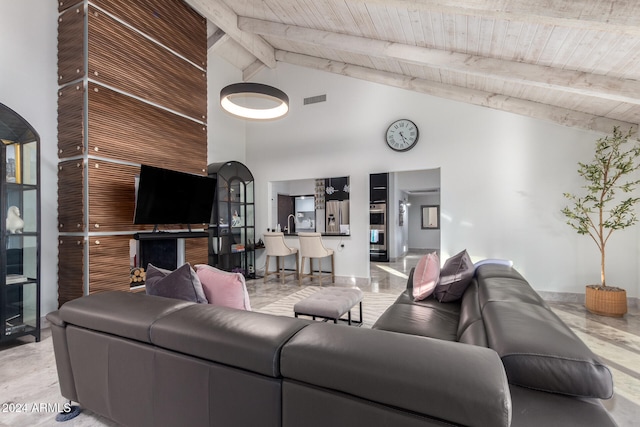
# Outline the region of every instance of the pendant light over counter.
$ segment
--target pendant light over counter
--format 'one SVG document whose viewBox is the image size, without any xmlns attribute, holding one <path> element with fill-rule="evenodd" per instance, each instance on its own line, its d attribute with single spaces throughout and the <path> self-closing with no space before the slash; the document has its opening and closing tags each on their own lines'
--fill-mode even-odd
<svg viewBox="0 0 640 427">
<path fill-rule="evenodd" d="M 246 82 L 232 84 L 223 88 L 220 93 L 220 104 L 223 109 L 233 115 L 242 118 L 256 120 L 271 120 L 280 118 L 286 115 L 289 110 L 289 98 L 284 92 L 274 87 L 263 84 Z M 237 102 L 243 97 L 245 101 L 249 101 L 249 105 L 245 106 Z"/>
</svg>

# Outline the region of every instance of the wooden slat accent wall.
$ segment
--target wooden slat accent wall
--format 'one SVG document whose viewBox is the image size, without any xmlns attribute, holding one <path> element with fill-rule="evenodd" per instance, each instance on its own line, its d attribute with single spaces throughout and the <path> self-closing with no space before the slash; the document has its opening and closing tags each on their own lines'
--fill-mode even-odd
<svg viewBox="0 0 640 427">
<path fill-rule="evenodd" d="M 185 240 L 185 260 L 193 267 L 197 264 L 208 264 L 208 238 L 190 238 Z"/>
<path fill-rule="evenodd" d="M 84 282 L 83 278 L 84 268 L 84 242 L 83 237 L 69 236 L 62 236 L 59 238 L 58 251 L 58 286 L 58 305 L 60 306 L 66 302 L 82 296 L 84 291 L 83 287 Z"/>
<path fill-rule="evenodd" d="M 157 0 L 153 2 L 146 0 L 93 0 L 92 3 L 125 22 L 130 23 L 147 35 L 198 65 L 206 68 L 206 39 L 200 36 L 206 32 L 206 20 L 192 9 L 183 7 L 177 0 Z"/>
<path fill-rule="evenodd" d="M 60 232 L 81 232 L 85 231 L 84 214 L 84 199 L 83 195 L 84 183 L 84 165 L 82 159 L 60 162 L 58 165 L 58 228 Z"/>
<path fill-rule="evenodd" d="M 133 226 L 135 202 L 135 175 L 139 173 L 139 167 L 125 165 L 104 161 L 90 159 L 88 164 L 89 214 L 89 231 L 101 232 L 130 231 L 140 230 L 139 226 Z"/>
<path fill-rule="evenodd" d="M 84 2 L 85 1 L 71 0 L 58 0 L 58 12 L 62 12 L 72 6 L 80 4 L 81 6 Z"/>
<path fill-rule="evenodd" d="M 64 87 L 58 91 L 58 155 L 61 159 L 80 155 L 84 153 L 84 109 L 83 105 L 84 99 L 84 86 L 82 82 Z"/>
<path fill-rule="evenodd" d="M 61 234 L 59 248 L 59 303 L 82 296 L 84 276 L 88 274 L 89 293 L 110 290 L 129 290 L 129 242 L 135 231 L 149 230 L 152 226 L 133 226 L 135 183 L 134 176 L 139 173 L 139 164 L 145 164 L 205 175 L 207 162 L 206 100 L 206 21 L 181 0 L 98 0 L 75 2 L 59 0 L 60 17 L 58 41 L 59 83 L 58 121 L 59 149 L 59 230 Z M 189 247 L 187 256 L 198 263 L 207 261 L 206 238 L 202 242 Z M 84 245 L 88 245 L 88 260 L 84 259 Z M 129 25 L 147 34 L 148 38 L 131 29 Z M 80 237 L 64 233 L 83 233 Z M 85 207 L 85 193 L 89 203 Z"/>
<path fill-rule="evenodd" d="M 130 275 L 129 242 L 134 236 L 120 235 L 117 236 L 90 236 L 87 244 L 89 245 L 89 275 L 90 293 L 112 290 L 127 291 L 131 288 L 129 280 Z"/>
<path fill-rule="evenodd" d="M 94 8 L 89 6 L 89 51 L 88 74 L 89 78 L 119 89 L 127 93 L 173 110 L 192 118 L 202 121 L 206 121 L 207 96 L 206 89 L 207 85 L 206 73 L 186 61 Z"/>
<path fill-rule="evenodd" d="M 88 128 L 89 142 L 88 153 L 139 164 L 144 164 L 192 173 L 204 174 L 206 170 L 207 147 L 206 142 L 206 126 L 98 85 L 94 83 L 89 83 L 89 107 Z"/>
<path fill-rule="evenodd" d="M 85 20 L 84 6 L 80 3 L 74 8 L 68 10 L 58 17 L 58 84 L 62 85 L 81 78 L 85 76 L 84 63 L 84 18 Z"/>
</svg>

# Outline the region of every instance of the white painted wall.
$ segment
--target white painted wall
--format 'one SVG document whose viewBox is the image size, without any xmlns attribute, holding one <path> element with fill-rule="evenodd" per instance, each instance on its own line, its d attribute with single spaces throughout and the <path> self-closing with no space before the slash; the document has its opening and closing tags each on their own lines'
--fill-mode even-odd
<svg viewBox="0 0 640 427">
<path fill-rule="evenodd" d="M 227 85 L 241 81 L 242 73 L 234 67 L 217 56 L 211 49 L 208 53 L 207 75 L 208 95 L 208 103 L 207 107 L 208 115 L 208 157 L 207 164 L 228 161 L 236 161 L 244 163 L 246 150 L 245 144 L 246 134 L 246 121 L 237 118 L 225 112 L 220 106 L 219 94 L 221 89 Z"/>
<path fill-rule="evenodd" d="M 41 139 L 41 220 L 42 234 L 41 261 L 41 311 L 43 316 L 57 308 L 57 170 L 57 2 L 34 0 L 9 1 L 4 0 L 0 2 L 0 27 L 2 31 L 0 38 L 0 103 L 4 104 L 18 113 L 34 127 Z"/>
<path fill-rule="evenodd" d="M 409 197 L 411 204 L 408 210 L 409 217 L 408 224 L 409 229 L 413 231 L 409 236 L 408 243 L 410 249 L 439 249 L 441 244 L 440 239 L 440 229 L 429 230 L 421 228 L 422 222 L 422 217 L 421 206 L 426 205 L 440 205 L 440 197 L 438 193 L 433 195 L 424 195 L 420 196 L 416 195 Z"/>
<path fill-rule="evenodd" d="M 337 256 L 336 269 L 340 276 L 368 278 L 368 177 L 372 172 L 441 168 L 442 259 L 466 248 L 474 260 L 485 258 L 510 258 L 537 290 L 583 293 L 585 284 L 599 280 L 598 251 L 590 240 L 573 232 L 565 223 L 560 211 L 564 204 L 563 191 L 579 191 L 580 182 L 576 173 L 576 162 L 590 160 L 594 141 L 602 135 L 507 113 L 285 64 L 279 64 L 278 69 L 261 72 L 255 80 L 276 86 L 287 92 L 291 100 L 291 111 L 287 117 L 276 122 L 247 124 L 246 163 L 256 178 L 256 212 L 269 212 L 268 181 L 347 175 L 351 176 L 351 236 L 344 239 L 345 247 Z M 615 234 L 609 246 L 609 282 L 626 288 L 630 296 L 638 296 L 638 230 Z M 384 132 L 392 121 L 405 117 L 413 120 L 420 128 L 421 140 L 413 150 L 403 153 L 392 152 L 384 143 Z M 327 94 L 327 102 L 303 106 L 303 97 Z M 265 230 L 272 221 L 268 214 L 256 218 L 258 232 Z"/>
<path fill-rule="evenodd" d="M 390 205 L 394 206 L 395 216 L 392 225 L 390 236 L 394 241 L 394 247 L 391 253 L 392 259 L 402 255 L 409 249 L 440 249 L 440 230 L 421 230 L 420 209 L 420 204 L 427 204 L 425 200 L 429 200 L 429 204 L 440 204 L 439 193 L 434 196 L 427 197 L 409 196 L 406 191 L 429 190 L 440 190 L 440 169 L 434 169 L 423 170 L 396 172 L 391 174 L 393 184 L 392 188 L 394 196 L 390 200 Z M 399 200 L 405 200 L 413 204 L 405 208 L 404 226 L 399 226 Z"/>
</svg>

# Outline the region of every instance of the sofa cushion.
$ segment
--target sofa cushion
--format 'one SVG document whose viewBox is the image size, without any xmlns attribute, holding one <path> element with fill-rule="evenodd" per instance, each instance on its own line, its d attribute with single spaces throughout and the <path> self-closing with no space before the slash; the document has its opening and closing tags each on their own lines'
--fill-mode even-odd
<svg viewBox="0 0 640 427">
<path fill-rule="evenodd" d="M 539 295 L 524 279 L 520 279 L 508 277 L 490 277 L 482 280 L 482 285 L 479 290 L 479 297 L 480 305 L 483 306 L 487 303 L 493 301 L 505 301 L 522 302 L 547 307 L 546 303 Z"/>
<path fill-rule="evenodd" d="M 59 311 L 60 319 L 69 324 L 136 340 L 150 343 L 149 332 L 151 325 L 166 315 L 193 305 L 193 303 L 179 300 L 147 296 L 141 293 L 136 293 L 120 291 L 96 292 L 95 293 L 63 303 Z"/>
<path fill-rule="evenodd" d="M 488 345 L 481 310 L 479 299 L 479 286 L 478 281 L 474 278 L 463 295 L 460 307 L 460 319 L 457 332 L 458 336 L 458 341 L 470 344 L 487 347 Z"/>
<path fill-rule="evenodd" d="M 554 393 L 544 393 L 510 384 L 510 391 L 512 402 L 512 426 L 523 427 L 562 426 L 586 426 L 613 427 L 617 425 L 600 401 L 593 399 L 581 399 Z"/>
<path fill-rule="evenodd" d="M 502 263 L 486 263 L 477 266 L 475 270 L 475 274 L 479 282 L 488 278 L 493 277 L 506 277 L 515 279 L 519 279 L 525 281 L 524 277 L 514 268 L 512 266 Z"/>
<path fill-rule="evenodd" d="M 250 302 L 247 290 L 244 276 L 240 273 L 236 272 L 227 272 L 205 264 L 198 264 L 195 266 L 197 275 L 202 285 L 205 296 L 210 304 L 245 310 L 251 310 Z"/>
<path fill-rule="evenodd" d="M 452 313 L 451 311 L 439 310 L 433 307 L 423 306 L 415 304 L 396 304 L 390 306 L 375 323 L 372 328 L 408 334 L 434 338 L 449 341 L 457 341 L 458 314 Z"/>
<path fill-rule="evenodd" d="M 418 414 L 429 414 L 430 420 L 419 419 L 402 425 L 446 426 L 510 426 L 511 408 L 509 390 L 503 368 L 497 355 L 490 349 L 425 338 L 419 339 L 406 335 L 366 329 L 342 327 L 316 322 L 298 332 L 282 349 L 281 370 L 284 377 L 302 385 L 308 385 L 315 390 L 327 390 L 333 394 L 333 399 L 363 399 L 379 407 L 384 405 Z M 375 425 L 394 425 L 386 418 L 378 420 Z M 403 308 L 413 307 L 405 304 L 399 304 Z M 325 411 L 333 408 L 325 405 Z M 335 425 L 348 425 L 343 422 Z M 321 424 L 310 422 L 314 426 Z M 324 421 L 323 425 L 332 425 Z M 316 399 L 311 404 L 318 404 Z"/>
<path fill-rule="evenodd" d="M 201 282 L 189 263 L 186 263 L 174 271 L 167 270 L 156 267 L 149 262 L 147 269 L 145 288 L 147 294 L 152 295 L 178 299 L 200 303 L 206 303 L 208 302 L 204 293 Z"/>
<path fill-rule="evenodd" d="M 280 351 L 288 340 L 312 321 L 247 311 L 205 304 L 192 304 L 184 309 L 169 314 L 159 319 L 151 326 L 149 335 L 151 342 L 155 345 L 184 354 L 195 356 L 204 360 L 215 362 L 272 377 L 280 377 Z M 229 389 L 234 390 L 234 384 L 228 384 Z"/>
<path fill-rule="evenodd" d="M 493 301 L 485 304 L 482 310 L 489 346 L 501 356 L 510 383 L 532 389 L 583 397 L 610 398 L 613 392 L 613 384 L 611 372 L 598 358 L 555 313 L 543 306 L 523 302 L 509 301 Z"/>
<path fill-rule="evenodd" d="M 477 320 L 477 321 L 470 323 L 458 337 L 458 341 L 462 343 L 467 344 L 483 347 L 489 347 L 483 320 Z"/>
<path fill-rule="evenodd" d="M 474 266 L 477 268 L 482 265 L 489 264 L 498 264 L 510 267 L 514 266 L 513 265 L 513 261 L 511 260 L 506 259 L 490 258 L 486 258 L 488 259 L 483 259 L 474 263 Z"/>
<path fill-rule="evenodd" d="M 437 285 L 440 274 L 440 263 L 439 258 L 435 252 L 433 252 L 422 257 L 415 268 L 413 276 L 413 296 L 415 301 L 423 300 L 432 294 Z"/>
<path fill-rule="evenodd" d="M 458 328 L 458 334 L 460 335 L 468 325 L 482 319 L 481 308 L 479 298 L 479 286 L 478 281 L 474 278 L 463 295 L 461 301 L 460 320 Z"/>
<path fill-rule="evenodd" d="M 450 303 L 442 303 L 437 300 L 432 296 L 422 300 L 418 301 L 414 301 L 410 291 L 405 291 L 399 295 L 394 304 L 407 304 L 414 305 L 420 307 L 425 307 L 434 309 L 440 311 L 447 312 L 459 317 L 461 314 L 461 307 L 459 301 Z"/>
<path fill-rule="evenodd" d="M 459 300 L 470 283 L 474 275 L 475 268 L 466 250 L 464 250 L 447 260 L 441 269 L 439 282 L 435 290 L 435 298 L 442 302 L 449 302 Z"/>
</svg>

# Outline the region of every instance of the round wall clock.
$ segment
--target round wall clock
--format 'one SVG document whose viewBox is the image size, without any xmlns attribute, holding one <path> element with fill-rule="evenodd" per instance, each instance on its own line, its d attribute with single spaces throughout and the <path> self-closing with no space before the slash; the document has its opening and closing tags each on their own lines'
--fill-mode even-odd
<svg viewBox="0 0 640 427">
<path fill-rule="evenodd" d="M 415 146 L 419 137 L 419 131 L 415 123 L 407 119 L 401 119 L 392 123 L 388 128 L 386 134 L 386 141 L 388 146 L 395 151 L 405 151 L 409 150 Z"/>
</svg>

